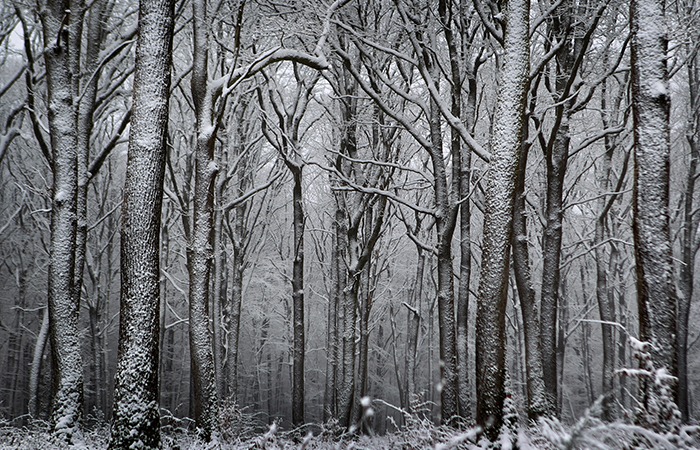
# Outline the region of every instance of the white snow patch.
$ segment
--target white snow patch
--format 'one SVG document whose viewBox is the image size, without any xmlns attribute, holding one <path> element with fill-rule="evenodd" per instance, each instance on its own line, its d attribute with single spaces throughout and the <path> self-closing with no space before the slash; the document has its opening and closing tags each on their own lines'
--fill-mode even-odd
<svg viewBox="0 0 700 450">
<path fill-rule="evenodd" d="M 661 97 L 668 95 L 668 90 L 666 84 L 661 80 L 656 80 L 658 81 L 654 82 L 650 88 L 652 97 L 656 98 Z"/>
</svg>

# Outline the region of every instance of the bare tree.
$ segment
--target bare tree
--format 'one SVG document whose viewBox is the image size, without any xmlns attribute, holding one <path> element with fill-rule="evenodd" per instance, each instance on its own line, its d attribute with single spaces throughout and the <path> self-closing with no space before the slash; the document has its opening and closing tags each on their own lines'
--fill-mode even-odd
<svg viewBox="0 0 700 450">
<path fill-rule="evenodd" d="M 74 100 L 77 96 L 77 81 L 74 77 L 72 69 L 80 44 L 76 25 L 79 21 L 79 16 L 70 12 L 71 6 L 68 1 L 58 0 L 47 4 L 47 12 L 42 16 L 43 38 L 46 47 L 45 58 L 46 64 L 52 170 L 53 174 L 51 236 L 49 275 L 49 312 L 52 355 L 57 374 L 57 384 L 52 413 L 53 431 L 70 444 L 77 436 L 82 411 L 83 379 L 81 350 L 78 329 L 79 306 L 75 294 L 75 260 L 77 216 L 77 200 L 78 178 L 77 174 L 78 118 Z"/>
<path fill-rule="evenodd" d="M 114 412 L 110 448 L 160 448 L 160 431 L 158 377 L 160 284 L 160 226 L 166 151 L 173 25 L 173 3 L 168 0 L 155 1 L 141 1 L 139 11 L 139 34 L 137 48 L 133 100 L 133 110 L 122 215 L 121 252 L 121 272 L 122 278 L 119 359 L 116 379 Z"/>
<path fill-rule="evenodd" d="M 320 77 L 320 73 L 316 71 L 306 75 L 297 63 L 292 62 L 291 67 L 295 88 L 293 94 L 285 96 L 291 100 L 285 101 L 284 91 L 270 76 L 265 75 L 267 95 L 263 96 L 262 89 L 258 88 L 258 98 L 261 106 L 265 111 L 262 122 L 262 130 L 270 144 L 276 149 L 292 176 L 293 184 L 292 190 L 293 218 L 293 266 L 291 283 L 292 287 L 293 318 L 292 375 L 292 422 L 296 427 L 304 423 L 304 373 L 305 350 L 304 290 L 304 232 L 306 219 L 302 191 L 302 177 L 305 164 L 302 149 L 304 136 L 309 130 L 309 124 L 304 122 L 309 119 L 307 115 L 309 104 L 313 97 L 313 91 Z M 273 121 L 267 116 L 274 116 L 277 120 Z"/>
<path fill-rule="evenodd" d="M 676 328 L 676 299 L 672 287 L 671 244 L 669 226 L 669 169 L 670 137 L 669 116 L 670 100 L 667 65 L 667 44 L 666 29 L 662 25 L 665 17 L 664 2 L 659 0 L 632 0 L 630 4 L 630 24 L 632 35 L 631 55 L 635 169 L 634 176 L 633 222 L 637 283 L 637 291 L 640 337 L 651 346 L 651 362 L 656 370 L 666 369 L 672 375 L 677 375 Z M 657 428 L 673 427 L 673 423 L 659 409 L 657 374 L 652 374 L 642 383 L 643 399 L 642 403 L 647 413 L 648 424 Z M 672 383 L 673 401 L 677 393 L 677 382 Z"/>
<path fill-rule="evenodd" d="M 516 175 L 522 142 L 529 68 L 529 2 L 525 0 L 509 0 L 505 8 L 505 32 L 503 60 L 499 75 L 498 99 L 494 119 L 490 166 L 485 194 L 484 233 L 482 249 L 481 277 L 478 290 L 476 328 L 477 421 L 489 439 L 496 440 L 503 421 L 503 404 L 505 397 L 505 349 L 506 345 L 505 326 L 511 236 L 513 225 L 513 211 Z"/>
</svg>

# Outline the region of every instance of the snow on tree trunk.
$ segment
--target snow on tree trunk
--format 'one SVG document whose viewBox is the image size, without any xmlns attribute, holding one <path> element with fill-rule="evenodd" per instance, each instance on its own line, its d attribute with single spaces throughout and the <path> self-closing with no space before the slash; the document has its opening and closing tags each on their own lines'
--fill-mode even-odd
<svg viewBox="0 0 700 450">
<path fill-rule="evenodd" d="M 669 227 L 669 168 L 670 136 L 669 121 L 670 99 L 667 64 L 667 42 L 664 5 L 664 0 L 632 0 L 630 4 L 630 23 L 632 35 L 631 57 L 635 168 L 633 194 L 633 229 L 636 265 L 638 308 L 641 339 L 652 344 L 651 361 L 656 370 L 665 369 L 675 376 L 677 372 L 676 341 L 676 301 L 672 288 L 672 276 L 671 245 Z M 642 383 L 644 407 L 649 411 L 657 400 L 657 387 L 653 379 Z M 673 397 L 676 398 L 677 384 L 672 382 Z"/>
<path fill-rule="evenodd" d="M 160 290 L 159 243 L 164 171 L 165 167 L 173 21 L 173 3 L 168 0 L 145 0 L 140 2 L 139 26 L 133 96 L 133 108 L 122 213 L 121 250 L 121 268 L 122 284 L 120 314 L 120 339 L 110 448 L 160 448 L 158 398 L 158 354 Z"/>
<path fill-rule="evenodd" d="M 503 420 L 503 408 L 506 372 L 505 361 L 505 315 L 506 311 L 510 248 L 513 220 L 514 192 L 523 128 L 526 93 L 529 69 L 529 2 L 525 0 L 509 0 L 506 7 L 506 21 L 503 63 L 499 73 L 498 100 L 493 124 L 492 153 L 484 203 L 484 229 L 481 276 L 478 293 L 476 328 L 477 423 L 482 426 L 487 437 L 493 441 L 497 439 Z"/>
<path fill-rule="evenodd" d="M 216 140 L 216 129 L 213 123 L 213 103 L 214 97 L 208 86 L 208 68 L 209 24 L 207 20 L 207 2 L 203 0 L 192 1 L 193 9 L 193 63 L 191 87 L 196 119 L 195 166 L 195 180 L 193 204 L 193 224 L 188 255 L 189 287 L 189 336 L 193 375 L 195 421 L 205 440 L 209 440 L 218 430 L 218 401 L 213 352 L 212 334 L 209 325 L 210 284 L 213 261 L 213 242 L 214 196 L 215 178 L 218 168 L 214 160 L 214 148 Z"/>
<path fill-rule="evenodd" d="M 416 399 L 418 392 L 416 385 L 416 368 L 418 356 L 418 345 L 420 329 L 420 310 L 422 302 L 424 273 L 425 269 L 426 257 L 421 246 L 417 246 L 418 259 L 414 284 L 411 294 L 411 304 L 407 306 L 406 360 L 405 365 L 405 393 L 407 410 L 412 412 L 412 404 Z"/>
<path fill-rule="evenodd" d="M 527 394 L 527 414 L 530 421 L 535 421 L 542 416 L 552 415 L 554 411 L 554 399 L 547 396 L 545 388 L 542 364 L 543 359 L 540 341 L 540 325 L 535 290 L 531 279 L 528 236 L 525 208 L 525 177 L 528 155 L 530 146 L 523 146 L 523 152 L 520 158 L 516 182 L 514 205 L 512 249 L 513 253 L 513 266 L 516 284 L 518 292 L 523 320 L 523 329 L 525 353 L 525 363 Z"/>
<path fill-rule="evenodd" d="M 38 395 L 39 387 L 39 380 L 43 359 L 43 355 L 49 335 L 49 318 L 48 311 L 46 308 L 43 313 L 42 323 L 37 337 L 33 353 L 31 369 L 30 368 L 28 412 L 32 418 L 38 418 L 39 408 L 39 399 Z"/>
<path fill-rule="evenodd" d="M 468 328 L 469 290 L 471 267 L 470 228 L 470 212 L 469 201 L 465 200 L 460 207 L 460 244 L 459 287 L 456 305 L 456 336 L 455 340 L 457 385 L 458 391 L 458 410 L 461 417 L 467 420 L 471 420 L 471 407 L 468 352 Z M 466 122 L 469 130 L 473 130 L 476 108 L 476 84 L 471 82 L 475 78 L 476 71 L 474 63 L 468 71 L 469 88 L 463 115 L 462 106 L 462 67 L 465 57 L 453 29 L 453 22 L 457 22 L 457 26 L 464 26 L 462 6 L 457 7 L 452 1 L 441 0 L 438 7 L 450 59 L 451 102 L 450 113 Z M 462 144 L 460 134 L 456 128 L 450 127 L 450 141 L 452 165 L 452 193 L 461 201 L 469 198 L 470 188 L 471 148 Z M 456 212 L 457 205 L 452 205 Z"/>
<path fill-rule="evenodd" d="M 436 207 L 437 261 L 437 299 L 439 338 L 440 382 L 438 387 L 441 401 L 441 422 L 446 423 L 459 415 L 459 397 L 458 390 L 455 315 L 455 304 L 452 250 L 452 240 L 456 224 L 456 209 L 450 203 L 446 168 L 442 150 L 441 116 L 436 102 L 431 99 L 429 128 L 431 145 L 429 151 L 435 180 L 433 185 Z"/>
<path fill-rule="evenodd" d="M 688 347 L 689 321 L 691 300 L 694 294 L 693 281 L 695 270 L 695 257 L 698 249 L 697 242 L 695 237 L 698 229 L 700 218 L 694 210 L 694 199 L 698 165 L 700 157 L 700 58 L 696 53 L 694 57 L 688 64 L 688 85 L 690 96 L 689 109 L 693 115 L 692 119 L 688 121 L 688 129 L 686 134 L 690 150 L 690 161 L 686 178 L 685 199 L 681 237 L 681 260 L 678 291 L 678 325 L 677 339 L 679 384 L 678 389 L 678 406 L 681 412 L 683 421 L 687 422 L 690 416 L 688 384 Z"/>
<path fill-rule="evenodd" d="M 596 276 L 596 296 L 601 322 L 610 322 L 601 324 L 603 352 L 602 375 L 602 394 L 610 396 L 602 402 L 603 413 L 606 418 L 612 419 L 611 403 L 614 385 L 614 360 L 613 329 L 610 323 L 615 321 L 614 306 L 611 296 L 609 295 L 607 261 L 604 243 L 607 216 L 610 208 L 607 204 L 613 200 L 603 197 L 598 201 L 600 209 L 599 215 L 596 221 L 594 238 L 595 246 Z M 610 178 L 612 157 L 615 147 L 611 139 L 606 137 L 605 142 L 606 150 L 601 159 L 600 164 L 596 171 L 596 176 L 600 192 L 605 193 L 610 191 Z M 601 110 L 604 116 L 603 121 L 606 128 L 609 124 L 607 108 L 607 79 L 601 83 Z"/>
<path fill-rule="evenodd" d="M 339 231 L 338 223 L 343 220 L 342 213 L 337 207 L 333 224 L 333 231 L 331 247 L 331 268 L 327 325 L 327 357 L 326 372 L 324 394 L 324 406 L 323 419 L 325 423 L 332 418 L 337 416 L 337 389 L 339 342 L 339 332 L 338 334 L 339 323 L 338 316 L 340 311 L 342 287 L 340 285 L 340 274 L 343 267 L 343 262 L 340 258 L 337 243 L 337 239 Z"/>
<path fill-rule="evenodd" d="M 82 413 L 83 378 L 80 339 L 78 331 L 79 306 L 74 294 L 74 281 L 77 214 L 76 206 L 77 184 L 77 109 L 75 105 L 76 83 L 71 70 L 71 57 L 77 46 L 71 41 L 74 37 L 69 31 L 75 20 L 66 1 L 55 1 L 48 4 L 46 13 L 42 16 L 47 78 L 49 127 L 51 139 L 53 177 L 48 290 L 48 300 L 52 356 L 56 373 L 56 380 L 51 419 L 54 432 L 68 443 L 72 443 L 79 430 L 79 423 Z"/>
</svg>

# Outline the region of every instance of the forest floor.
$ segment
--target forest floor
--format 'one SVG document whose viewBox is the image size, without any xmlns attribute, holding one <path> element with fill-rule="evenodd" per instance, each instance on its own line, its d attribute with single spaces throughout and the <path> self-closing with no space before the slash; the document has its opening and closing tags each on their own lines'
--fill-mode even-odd
<svg viewBox="0 0 700 450">
<path fill-rule="evenodd" d="M 216 442 L 204 443 L 196 434 L 180 429 L 164 427 L 162 431 L 162 448 L 176 450 L 208 450 L 212 449 L 231 450 L 260 449 L 271 450 L 302 449 L 410 450 L 427 449 L 444 450 L 451 449 L 552 450 L 577 449 L 620 450 L 625 449 L 700 449 L 700 426 L 684 426 L 676 434 L 661 434 L 633 425 L 620 422 L 604 423 L 592 417 L 586 416 L 573 425 L 566 426 L 556 421 L 543 421 L 528 428 L 509 427 L 504 429 L 499 440 L 495 444 L 482 439 L 478 441 L 478 429 L 459 429 L 435 426 L 428 420 L 416 420 L 397 431 L 380 436 L 373 435 L 341 434 L 331 427 L 314 426 L 313 432 L 293 431 L 281 431 L 273 424 L 268 431 L 255 434 L 247 432 L 247 437 L 227 435 L 225 430 Z M 63 449 L 66 445 L 53 441 L 45 422 L 33 422 L 30 426 L 18 427 L 0 421 L 0 449 L 43 450 Z M 109 441 L 109 425 L 102 423 L 84 432 L 82 444 L 72 447 L 78 449 L 106 449 Z"/>
</svg>

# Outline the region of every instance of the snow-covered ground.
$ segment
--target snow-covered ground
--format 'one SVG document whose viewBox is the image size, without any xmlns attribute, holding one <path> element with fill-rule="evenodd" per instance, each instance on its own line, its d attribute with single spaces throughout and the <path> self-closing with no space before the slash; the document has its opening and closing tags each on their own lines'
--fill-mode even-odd
<svg viewBox="0 0 700 450">
<path fill-rule="evenodd" d="M 167 449 L 192 449 L 196 450 L 215 449 L 265 449 L 269 450 L 296 449 L 363 449 L 372 450 L 407 449 L 433 449 L 437 450 L 458 449 L 472 450 L 481 449 L 559 450 L 590 449 L 604 450 L 633 449 L 700 449 L 700 426 L 685 426 L 675 435 L 662 435 L 640 427 L 622 422 L 604 423 L 588 414 L 571 427 L 555 421 L 541 421 L 538 425 L 525 428 L 504 429 L 497 444 L 478 440 L 478 429 L 459 429 L 435 426 L 427 420 L 413 419 L 407 428 L 382 436 L 341 434 L 331 426 L 314 426 L 314 432 L 285 432 L 272 425 L 268 431 L 247 437 L 222 437 L 211 443 L 202 442 L 194 433 L 174 429 L 162 432 L 162 448 Z M 43 450 L 64 449 L 64 445 L 52 441 L 46 424 L 36 423 L 29 427 L 0 426 L 0 449 Z M 84 432 L 82 445 L 72 448 L 85 449 L 106 449 L 109 441 L 109 429 L 106 424 Z"/>
</svg>

